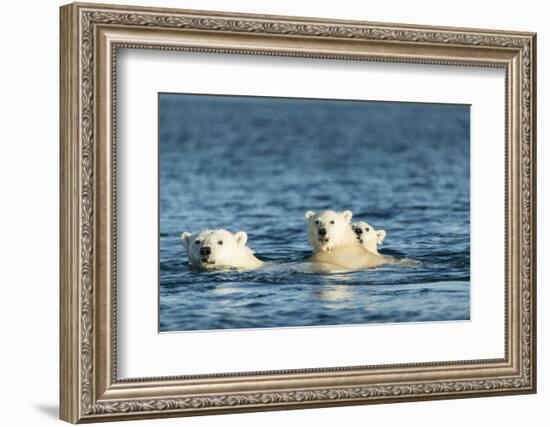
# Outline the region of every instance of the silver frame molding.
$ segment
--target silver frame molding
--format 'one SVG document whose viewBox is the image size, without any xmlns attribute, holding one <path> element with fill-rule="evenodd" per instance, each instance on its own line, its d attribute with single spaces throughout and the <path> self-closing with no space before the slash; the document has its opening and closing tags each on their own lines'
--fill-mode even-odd
<svg viewBox="0 0 550 427">
<path fill-rule="evenodd" d="M 60 261 L 60 418 L 71 423 L 302 408 L 529 393 L 536 392 L 536 128 L 535 103 L 536 37 L 534 33 L 346 21 L 75 3 L 60 8 L 60 142 L 61 146 Z M 361 366 L 155 378 L 118 379 L 116 365 L 116 61 L 118 48 L 154 49 L 368 61 L 498 67 L 506 70 L 506 86 L 502 92 L 506 100 L 505 183 L 505 311 L 505 357 L 501 359 L 372 366 Z"/>
</svg>

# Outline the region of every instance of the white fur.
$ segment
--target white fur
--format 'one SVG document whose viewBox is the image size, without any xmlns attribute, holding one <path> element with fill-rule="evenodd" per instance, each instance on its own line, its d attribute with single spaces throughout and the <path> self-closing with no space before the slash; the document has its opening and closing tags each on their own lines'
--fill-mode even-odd
<svg viewBox="0 0 550 427">
<path fill-rule="evenodd" d="M 309 242 L 313 249 L 314 254 L 320 251 L 329 251 L 340 246 L 344 246 L 357 241 L 356 235 L 351 227 L 352 211 L 339 212 L 331 210 L 325 210 L 318 213 L 311 211 L 306 212 L 305 217 L 308 222 L 308 236 Z M 318 231 L 325 228 L 326 232 L 324 236 L 320 235 Z"/>
<path fill-rule="evenodd" d="M 313 256 L 309 259 L 318 265 L 326 266 L 329 271 L 333 270 L 338 271 L 342 269 L 354 270 L 375 267 L 388 262 L 386 258 L 378 254 L 365 249 L 359 242 L 351 224 L 352 212 L 348 211 L 340 212 L 328 210 L 317 213 L 310 211 L 306 212 L 305 217 L 308 223 L 308 238 L 313 250 Z M 325 234 L 319 232 L 323 229 L 327 230 Z"/>
<path fill-rule="evenodd" d="M 377 230 L 369 224 L 363 221 L 352 224 L 352 227 L 357 236 L 357 238 L 364 248 L 378 255 L 378 245 L 382 244 L 386 234 L 385 230 Z"/>
<path fill-rule="evenodd" d="M 243 231 L 234 234 L 224 229 L 211 230 L 207 229 L 200 232 L 194 235 L 189 232 L 183 232 L 181 236 L 183 244 L 187 251 L 189 262 L 192 267 L 206 270 L 230 268 L 245 269 L 250 269 L 257 268 L 263 265 L 263 262 L 254 256 L 252 250 L 246 246 L 247 238 L 247 234 Z M 210 254 L 204 256 L 200 254 L 201 248 L 210 248 Z"/>
</svg>

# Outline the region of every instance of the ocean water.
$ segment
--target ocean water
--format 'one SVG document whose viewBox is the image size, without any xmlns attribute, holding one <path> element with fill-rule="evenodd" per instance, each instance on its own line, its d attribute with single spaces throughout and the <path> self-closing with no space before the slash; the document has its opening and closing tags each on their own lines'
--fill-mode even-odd
<svg viewBox="0 0 550 427">
<path fill-rule="evenodd" d="M 470 108 L 465 105 L 373 102 L 169 94 L 159 94 L 159 99 L 160 323 L 160 332 L 195 330 L 466 320 L 470 318 L 470 233 L 469 162 Z M 305 210 L 352 210 L 354 221 L 364 220 L 388 233 L 379 252 L 420 262 L 415 265 L 392 265 L 346 273 L 321 274 L 290 267 L 305 261 L 311 252 L 307 240 Z M 233 232 L 244 230 L 248 235 L 248 244 L 259 258 L 271 262 L 276 266 L 252 271 L 201 272 L 190 269 L 179 235 L 184 231 L 197 232 L 205 228 L 225 228 Z"/>
</svg>

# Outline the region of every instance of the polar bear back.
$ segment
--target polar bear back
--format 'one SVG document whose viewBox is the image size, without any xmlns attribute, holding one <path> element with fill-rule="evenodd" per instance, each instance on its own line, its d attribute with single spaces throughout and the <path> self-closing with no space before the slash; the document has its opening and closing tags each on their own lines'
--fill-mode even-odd
<svg viewBox="0 0 550 427">
<path fill-rule="evenodd" d="M 349 245 L 341 246 L 330 251 L 324 252 L 316 252 L 310 259 L 310 261 L 333 265 L 347 269 L 354 270 L 377 267 L 388 262 L 386 258 L 380 255 L 371 252 L 365 249 L 362 245 L 357 242 Z"/>
</svg>

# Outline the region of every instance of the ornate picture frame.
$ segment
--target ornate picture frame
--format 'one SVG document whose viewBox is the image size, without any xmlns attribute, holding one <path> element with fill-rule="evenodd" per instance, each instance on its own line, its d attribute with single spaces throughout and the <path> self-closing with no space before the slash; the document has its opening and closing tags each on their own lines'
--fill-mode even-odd
<svg viewBox="0 0 550 427">
<path fill-rule="evenodd" d="M 61 151 L 60 260 L 60 418 L 71 423 L 301 408 L 529 393 L 536 392 L 536 115 L 536 35 L 532 33 L 434 27 L 316 19 L 76 3 L 61 7 L 60 120 Z M 117 245 L 116 226 L 116 64 L 118 48 L 186 51 L 426 64 L 462 65 L 504 68 L 506 74 L 505 185 L 505 341 L 504 358 L 499 359 L 370 366 L 346 366 L 329 368 L 173 377 L 117 379 L 116 290 Z"/>
</svg>

